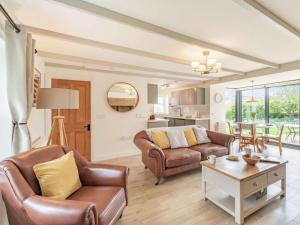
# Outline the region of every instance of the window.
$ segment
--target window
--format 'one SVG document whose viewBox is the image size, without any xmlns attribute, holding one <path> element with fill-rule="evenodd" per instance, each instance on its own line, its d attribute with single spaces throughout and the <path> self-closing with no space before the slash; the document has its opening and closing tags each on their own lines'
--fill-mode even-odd
<svg viewBox="0 0 300 225">
<path fill-rule="evenodd" d="M 281 126 L 284 125 L 282 140 L 285 143 L 296 145 L 300 145 L 300 88 L 300 84 L 291 84 L 272 87 L 258 88 L 253 90 L 244 90 L 235 92 L 228 90 L 226 94 L 226 121 L 232 122 L 233 121 L 254 121 L 257 123 L 271 123 L 272 128 L 258 130 L 259 132 L 268 133 L 274 135 L 279 135 Z M 253 94 L 255 101 L 255 103 L 249 102 Z M 236 101 L 233 101 L 235 97 Z"/>
<path fill-rule="evenodd" d="M 300 144 L 299 135 L 299 127 L 300 129 L 299 122 L 299 98 L 300 90 L 299 85 L 286 85 L 288 86 L 275 87 L 269 88 L 269 122 L 274 125 L 270 130 L 270 134 L 279 135 L 281 126 L 284 125 L 285 127 L 283 131 L 283 135 L 282 140 L 287 143 L 294 144 Z"/>
<path fill-rule="evenodd" d="M 253 90 L 248 90 L 242 91 L 242 121 L 255 121 L 259 123 L 265 123 L 265 89 L 255 89 L 252 91 Z M 256 102 L 254 103 L 249 102 L 250 99 L 251 101 L 252 95 Z"/>
<path fill-rule="evenodd" d="M 158 104 L 155 104 L 154 107 L 154 113 L 160 114 L 158 113 L 164 113 L 165 104 L 164 97 L 158 97 Z"/>
</svg>

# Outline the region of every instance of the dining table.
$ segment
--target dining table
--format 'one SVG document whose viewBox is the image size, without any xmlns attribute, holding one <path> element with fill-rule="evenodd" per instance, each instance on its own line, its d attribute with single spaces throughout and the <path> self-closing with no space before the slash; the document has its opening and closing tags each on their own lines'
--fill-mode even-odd
<svg viewBox="0 0 300 225">
<path fill-rule="evenodd" d="M 255 122 L 243 122 L 235 123 L 233 124 L 233 128 L 238 129 L 239 127 L 239 123 L 242 123 L 250 125 L 255 124 L 256 129 L 268 129 L 273 127 L 275 125 L 268 123 L 257 122 L 253 121 Z M 259 151 L 261 152 L 262 150 L 267 148 L 267 147 L 263 141 L 263 139 L 258 139 L 257 137 L 256 141 L 256 145 Z M 264 135 L 264 132 L 257 132 L 256 134 L 259 136 Z"/>
<path fill-rule="evenodd" d="M 256 126 L 256 128 L 263 128 L 268 129 L 273 127 L 275 125 L 267 123 L 255 122 L 240 122 L 243 123 L 251 125 L 249 124 L 255 124 Z M 234 128 L 238 128 L 238 126 L 239 128 L 238 123 L 234 123 L 233 126 Z"/>
</svg>

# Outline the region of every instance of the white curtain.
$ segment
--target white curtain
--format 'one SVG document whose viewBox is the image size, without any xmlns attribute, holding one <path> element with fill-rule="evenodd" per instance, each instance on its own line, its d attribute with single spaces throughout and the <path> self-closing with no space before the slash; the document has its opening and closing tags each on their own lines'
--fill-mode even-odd
<svg viewBox="0 0 300 225">
<path fill-rule="evenodd" d="M 8 93 L 8 101 L 13 125 L 12 136 L 12 150 L 14 154 L 31 149 L 31 138 L 27 123 L 32 108 L 33 96 L 33 76 L 34 64 L 35 42 L 32 38 L 32 35 L 28 33 L 24 27 L 20 26 L 21 30 L 21 33 L 16 33 L 10 25 L 6 22 L 4 34 L 6 59 L 6 69 Z"/>
</svg>

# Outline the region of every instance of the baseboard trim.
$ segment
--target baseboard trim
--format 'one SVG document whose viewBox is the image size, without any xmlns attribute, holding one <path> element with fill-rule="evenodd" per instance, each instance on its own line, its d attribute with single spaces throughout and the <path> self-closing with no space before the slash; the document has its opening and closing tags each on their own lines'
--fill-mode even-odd
<svg viewBox="0 0 300 225">
<path fill-rule="evenodd" d="M 94 157 L 93 161 L 100 161 L 114 159 L 124 157 L 138 155 L 142 154 L 137 151 L 128 151 L 126 152 L 122 152 L 109 154 L 101 155 L 101 156 L 99 155 Z"/>
</svg>

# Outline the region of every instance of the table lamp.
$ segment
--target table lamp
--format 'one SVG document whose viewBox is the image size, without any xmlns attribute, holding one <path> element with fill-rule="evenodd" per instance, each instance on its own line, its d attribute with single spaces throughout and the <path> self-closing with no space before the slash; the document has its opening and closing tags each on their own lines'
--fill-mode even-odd
<svg viewBox="0 0 300 225">
<path fill-rule="evenodd" d="M 50 133 L 48 138 L 47 145 L 52 144 L 54 135 L 54 130 L 58 125 L 59 143 L 61 145 L 67 145 L 68 147 L 68 142 L 64 122 L 65 117 L 60 114 L 60 109 L 79 109 L 79 91 L 77 90 L 58 88 L 39 88 L 37 92 L 36 109 L 58 109 L 58 112 L 57 116 L 53 116 L 53 119 Z"/>
</svg>

